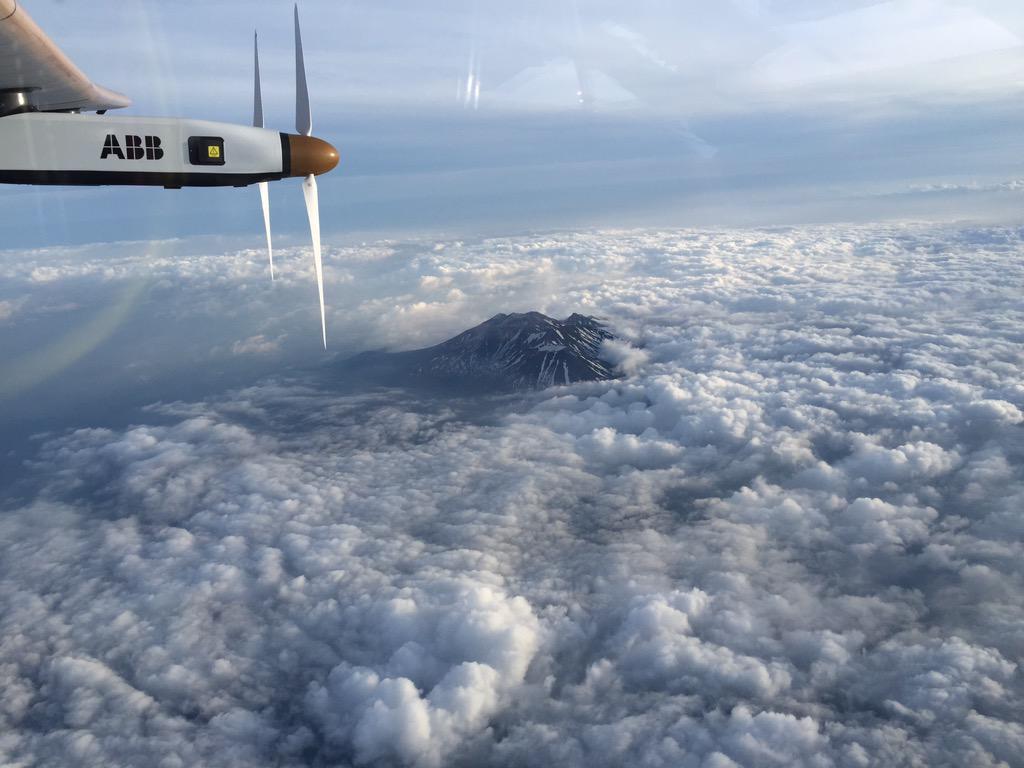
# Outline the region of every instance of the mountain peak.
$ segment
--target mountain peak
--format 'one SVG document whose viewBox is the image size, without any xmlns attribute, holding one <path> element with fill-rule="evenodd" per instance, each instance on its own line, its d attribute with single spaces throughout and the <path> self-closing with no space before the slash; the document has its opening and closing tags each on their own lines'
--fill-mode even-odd
<svg viewBox="0 0 1024 768">
<path fill-rule="evenodd" d="M 526 313 L 498 314 L 485 322 L 435 347 L 420 352 L 425 358 L 419 369 L 421 373 L 435 377 L 472 379 L 502 384 L 514 390 L 537 389 L 583 381 L 610 379 L 614 375 L 611 366 L 600 358 L 600 348 L 605 341 L 614 337 L 602 322 L 594 318 L 574 313 L 563 322 L 532 310 Z"/>
<path fill-rule="evenodd" d="M 349 373 L 387 379 L 391 383 L 430 383 L 454 390 L 493 390 L 518 391 L 614 378 L 612 365 L 600 358 L 601 348 L 605 341 L 615 338 L 604 324 L 595 318 L 575 313 L 562 321 L 534 311 L 524 313 L 497 314 L 486 321 L 434 347 L 403 353 L 372 353 L 355 358 L 345 364 Z"/>
</svg>

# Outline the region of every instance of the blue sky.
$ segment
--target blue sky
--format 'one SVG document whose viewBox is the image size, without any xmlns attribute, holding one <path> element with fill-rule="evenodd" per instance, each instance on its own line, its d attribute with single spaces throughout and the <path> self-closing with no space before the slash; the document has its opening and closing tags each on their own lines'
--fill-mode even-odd
<svg viewBox="0 0 1024 768">
<path fill-rule="evenodd" d="M 511 232 L 578 226 L 781 224 L 890 218 L 1005 220 L 1014 216 L 1019 201 L 1007 185 L 1024 174 L 1024 109 L 1018 107 L 1024 78 L 1024 10 L 1001 0 L 968 2 L 904 0 L 813 3 L 758 0 L 614 3 L 602 0 L 507 4 L 477 0 L 425 4 L 402 0 L 338 3 L 309 1 L 302 4 L 316 130 L 342 149 L 343 166 L 323 182 L 324 230 L 335 239 L 373 234 Z M 293 83 L 289 2 L 81 2 L 32 0 L 24 6 L 89 76 L 136 99 L 131 113 L 177 115 L 246 122 L 251 110 L 251 33 L 261 32 L 267 124 L 289 130 L 293 122 Z M 67 190 L 7 188 L 0 195 L 11 216 L 7 243 L 22 246 L 202 234 L 259 235 L 259 214 L 254 191 Z M 281 236 L 300 235 L 305 224 L 297 185 L 284 183 L 273 188 L 276 228 Z"/>
</svg>

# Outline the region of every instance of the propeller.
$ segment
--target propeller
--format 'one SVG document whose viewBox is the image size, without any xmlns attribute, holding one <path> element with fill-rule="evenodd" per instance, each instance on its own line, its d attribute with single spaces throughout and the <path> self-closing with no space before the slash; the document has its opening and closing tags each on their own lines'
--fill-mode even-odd
<svg viewBox="0 0 1024 768">
<path fill-rule="evenodd" d="M 313 245 L 314 264 L 319 297 L 324 350 L 327 350 L 326 327 L 326 313 L 324 297 L 324 287 L 321 244 L 318 189 L 315 175 L 311 173 L 304 178 L 303 188 Z M 294 14 L 296 67 L 296 130 L 298 134 L 308 137 L 312 135 L 312 121 L 301 36 L 298 7 L 296 2 Z"/>
<path fill-rule="evenodd" d="M 285 161 L 286 168 L 285 175 L 303 178 L 303 188 L 313 247 L 314 264 L 319 300 L 323 346 L 327 349 L 325 304 L 318 191 L 316 175 L 330 171 L 338 165 L 338 150 L 323 140 L 312 137 L 312 122 L 300 28 L 298 6 L 296 2 L 294 15 L 296 70 L 296 130 L 298 135 L 285 135 L 283 141 L 291 155 Z M 264 127 L 258 40 L 258 34 L 254 39 L 254 62 L 255 76 L 253 125 L 257 128 Z M 268 182 L 261 182 L 259 187 L 263 211 L 272 281 L 275 276 L 273 257 Z"/>
<path fill-rule="evenodd" d="M 264 120 L 261 87 L 261 80 L 259 58 L 258 32 L 254 36 L 254 68 L 255 74 L 254 97 L 254 108 L 253 127 L 264 128 Z M 269 189 L 269 182 L 260 182 L 258 185 L 261 201 L 266 234 L 269 263 L 272 281 L 275 280 L 270 214 Z"/>
</svg>

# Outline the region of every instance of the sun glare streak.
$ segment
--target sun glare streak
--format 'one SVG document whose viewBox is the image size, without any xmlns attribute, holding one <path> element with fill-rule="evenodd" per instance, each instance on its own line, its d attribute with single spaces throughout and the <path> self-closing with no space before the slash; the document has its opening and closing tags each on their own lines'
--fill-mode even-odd
<svg viewBox="0 0 1024 768">
<path fill-rule="evenodd" d="M 127 11 L 131 19 L 130 26 L 134 28 L 137 39 L 141 44 L 138 48 L 146 52 L 143 66 L 147 73 L 147 95 L 156 106 L 148 109 L 155 109 L 158 114 L 167 115 L 178 114 L 180 110 L 180 96 L 176 88 L 170 85 L 178 81 L 174 71 L 170 64 L 171 58 L 164 37 L 156 31 L 164 26 L 159 18 L 155 18 L 148 2 L 136 2 Z"/>
<path fill-rule="evenodd" d="M 147 289 L 149 281 L 144 278 L 128 282 L 116 300 L 83 325 L 73 328 L 62 338 L 42 349 L 13 362 L 8 369 L 9 373 L 0 380 L 0 399 L 7 399 L 31 389 L 59 375 L 90 354 L 113 335 L 125 322 Z"/>
</svg>

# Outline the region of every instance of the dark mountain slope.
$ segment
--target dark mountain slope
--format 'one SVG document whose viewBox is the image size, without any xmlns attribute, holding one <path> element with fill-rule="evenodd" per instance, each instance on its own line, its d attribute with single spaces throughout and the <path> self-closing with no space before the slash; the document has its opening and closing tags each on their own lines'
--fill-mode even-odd
<svg viewBox="0 0 1024 768">
<path fill-rule="evenodd" d="M 595 318 L 574 314 L 562 322 L 537 312 L 523 314 L 501 314 L 434 347 L 403 353 L 366 352 L 341 364 L 347 373 L 356 377 L 396 385 L 421 383 L 450 387 L 456 390 L 490 390 L 515 391 L 538 389 L 584 381 L 605 380 L 615 376 L 612 366 L 599 356 L 603 342 L 614 337 L 604 325 Z"/>
</svg>

